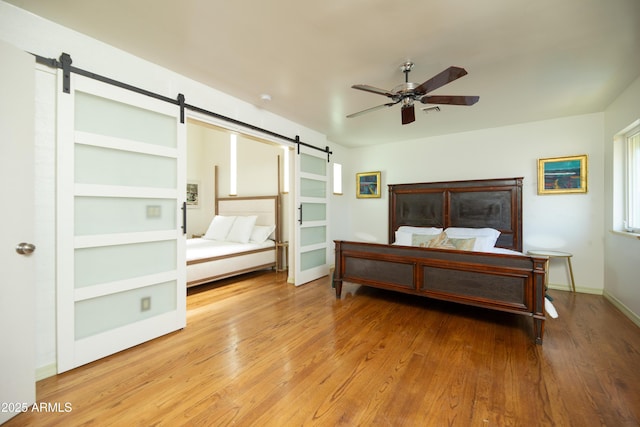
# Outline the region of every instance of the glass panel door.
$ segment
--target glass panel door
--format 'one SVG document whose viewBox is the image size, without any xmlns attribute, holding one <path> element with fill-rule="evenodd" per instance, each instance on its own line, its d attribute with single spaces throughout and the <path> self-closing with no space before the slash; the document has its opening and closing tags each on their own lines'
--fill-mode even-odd
<svg viewBox="0 0 640 427">
<path fill-rule="evenodd" d="M 182 231 L 182 202 L 186 197 L 185 126 L 178 121 L 180 107 L 73 74 L 71 94 L 59 94 L 58 184 L 58 371 L 62 372 L 183 327 L 186 323 L 185 237 Z"/>
<path fill-rule="evenodd" d="M 295 273 L 294 282 L 296 286 L 303 284 L 329 274 L 329 234 L 328 213 L 329 189 L 328 174 L 330 163 L 327 162 L 326 154 L 301 146 L 296 165 L 297 180 L 296 191 L 296 205 L 298 209 L 298 218 L 296 232 Z"/>
</svg>

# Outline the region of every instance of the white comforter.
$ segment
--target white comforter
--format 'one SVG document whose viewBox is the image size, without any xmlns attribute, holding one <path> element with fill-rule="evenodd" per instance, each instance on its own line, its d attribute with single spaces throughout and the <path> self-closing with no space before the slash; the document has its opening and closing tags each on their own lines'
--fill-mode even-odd
<svg viewBox="0 0 640 427">
<path fill-rule="evenodd" d="M 187 239 L 186 245 L 187 250 L 186 257 L 187 262 L 199 259 L 204 259 L 221 256 L 235 254 L 252 250 L 276 246 L 274 240 L 267 240 L 262 243 L 255 243 L 251 242 L 246 244 L 233 242 L 220 241 L 198 238 L 194 239 Z"/>
</svg>

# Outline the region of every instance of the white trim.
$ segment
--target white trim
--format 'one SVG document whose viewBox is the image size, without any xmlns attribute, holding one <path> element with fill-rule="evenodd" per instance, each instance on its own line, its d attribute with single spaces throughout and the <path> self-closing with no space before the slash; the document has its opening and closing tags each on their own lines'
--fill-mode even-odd
<svg viewBox="0 0 640 427">
<path fill-rule="evenodd" d="M 88 248 L 100 246 L 109 246 L 153 242 L 176 239 L 176 230 L 168 230 L 166 231 L 153 231 L 133 233 L 125 233 L 98 235 L 82 236 L 76 236 L 74 239 L 74 248 L 78 249 L 83 248 Z"/>
<path fill-rule="evenodd" d="M 602 295 L 604 290 L 597 288 L 588 288 L 584 287 L 576 286 L 576 293 L 579 293 L 595 295 Z M 571 285 L 565 284 L 548 284 L 548 288 L 554 290 L 562 291 L 571 292 Z"/>
<path fill-rule="evenodd" d="M 58 69 L 57 100 L 57 149 L 56 170 L 57 192 L 57 222 L 56 226 L 57 240 L 56 250 L 57 260 L 56 276 L 57 366 L 60 372 L 73 368 L 73 363 L 75 350 L 74 335 L 74 303 L 73 290 L 74 262 L 63 262 L 65 254 L 72 254 L 74 250 L 74 240 L 68 236 L 74 236 L 74 224 L 75 220 L 74 207 L 74 145 L 62 141 L 73 141 L 74 135 L 73 127 L 75 104 L 73 95 L 62 93 L 63 81 L 63 71 Z M 76 81 L 75 77 L 70 81 L 73 88 Z"/>
<path fill-rule="evenodd" d="M 75 300 L 76 302 L 90 299 L 112 294 L 150 286 L 161 283 L 172 281 L 177 279 L 177 271 L 171 271 L 116 281 L 78 288 L 75 289 Z"/>
<path fill-rule="evenodd" d="M 604 289 L 603 296 L 610 302 L 627 317 L 635 324 L 640 328 L 640 315 L 636 314 L 617 298 L 608 292 Z"/>
<path fill-rule="evenodd" d="M 145 187 L 137 187 L 87 184 L 75 184 L 75 188 L 74 195 L 90 197 L 94 196 L 99 197 L 112 197 L 135 198 L 166 199 L 175 199 L 179 190 L 173 189 L 169 189 Z"/>
<path fill-rule="evenodd" d="M 162 146 L 141 142 L 125 139 L 100 135 L 76 130 L 75 133 L 75 143 L 83 145 L 112 149 L 131 152 L 171 158 L 178 158 L 178 152 L 176 148 Z"/>
<path fill-rule="evenodd" d="M 636 239 L 640 240 L 640 233 L 636 233 L 624 231 L 614 230 L 610 230 L 610 232 L 616 235 L 622 236 L 628 238 Z"/>
<path fill-rule="evenodd" d="M 36 368 L 35 377 L 36 381 L 39 381 L 56 375 L 57 373 L 57 365 L 55 362 L 47 365 L 41 366 Z"/>
</svg>

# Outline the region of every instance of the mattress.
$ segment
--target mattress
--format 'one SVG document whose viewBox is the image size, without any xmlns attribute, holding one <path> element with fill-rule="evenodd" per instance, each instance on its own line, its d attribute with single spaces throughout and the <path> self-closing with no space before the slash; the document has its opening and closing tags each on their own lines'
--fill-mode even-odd
<svg viewBox="0 0 640 427">
<path fill-rule="evenodd" d="M 193 239 L 187 239 L 186 244 L 186 259 L 187 263 L 198 260 L 238 254 L 249 251 L 275 247 L 275 242 L 269 239 L 262 243 L 243 243 L 220 241 L 198 238 Z"/>
</svg>

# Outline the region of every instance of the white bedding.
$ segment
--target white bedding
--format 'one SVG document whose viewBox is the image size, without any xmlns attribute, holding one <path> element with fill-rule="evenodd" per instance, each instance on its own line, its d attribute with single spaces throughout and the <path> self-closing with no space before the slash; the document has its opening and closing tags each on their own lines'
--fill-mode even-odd
<svg viewBox="0 0 640 427">
<path fill-rule="evenodd" d="M 187 251 L 186 256 L 187 263 L 191 261 L 241 253 L 253 250 L 274 247 L 276 242 L 269 239 L 262 243 L 256 243 L 252 242 L 246 243 L 242 243 L 195 238 L 196 239 L 187 239 L 186 244 Z"/>
<path fill-rule="evenodd" d="M 501 254 L 518 255 L 524 255 L 524 253 L 506 248 L 494 247 L 484 251 L 485 252 Z"/>
</svg>

